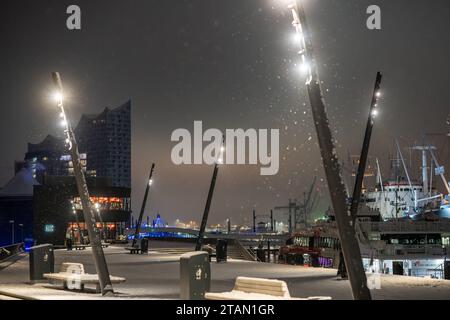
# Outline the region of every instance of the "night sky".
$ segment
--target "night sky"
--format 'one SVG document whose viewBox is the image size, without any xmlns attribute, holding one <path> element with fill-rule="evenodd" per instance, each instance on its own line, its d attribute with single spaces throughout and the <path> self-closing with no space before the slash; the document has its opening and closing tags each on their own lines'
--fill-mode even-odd
<svg viewBox="0 0 450 320">
<path fill-rule="evenodd" d="M 14 160 L 23 160 L 27 142 L 39 143 L 48 133 L 62 136 L 55 105 L 49 97 L 52 90 L 50 71 L 59 71 L 69 95 L 66 103 L 74 125 L 83 113 L 98 113 L 105 107 L 115 107 L 132 99 L 132 201 L 135 214 L 139 211 L 150 164 L 156 162 L 155 183 L 150 195 L 147 215 L 153 216 L 158 212 L 171 224 L 176 218 L 200 220 L 203 210 L 213 168 L 209 166 L 174 166 L 170 159 L 172 131 L 178 128 L 192 129 L 194 120 L 202 120 L 205 128 L 245 128 L 280 129 L 280 170 L 277 176 L 259 176 L 259 166 L 221 166 L 209 221 L 221 224 L 230 216 L 233 223 L 251 223 L 251 211 L 254 207 L 259 214 L 267 214 L 271 207 L 287 204 L 288 198 L 300 198 L 316 174 L 319 178 L 320 206 L 314 211 L 317 216 L 329 205 L 315 133 L 302 75 L 295 70 L 298 48 L 292 40 L 292 17 L 283 0 L 178 0 L 38 1 L 3 0 L 0 15 L 1 63 L 0 92 L 0 185 L 12 177 Z M 379 157 L 385 176 L 389 175 L 389 155 L 394 149 L 393 139 L 398 138 L 409 158 L 407 147 L 420 140 L 423 134 L 447 132 L 446 118 L 450 111 L 450 4 L 448 0 L 419 1 L 403 0 L 305 0 L 305 7 L 311 30 L 330 119 L 342 160 L 360 152 L 376 71 L 384 73 L 379 117 L 375 126 L 371 153 L 372 159 Z M 71 4 L 80 5 L 82 13 L 82 31 L 69 31 L 66 27 L 66 7 Z M 382 31 L 371 31 L 366 28 L 366 8 L 372 4 L 380 5 L 382 12 Z M 449 158 L 448 138 L 433 136 L 441 161 Z M 412 163 L 419 158 L 413 153 Z M 281 214 L 274 219 L 283 220 Z"/>
</svg>

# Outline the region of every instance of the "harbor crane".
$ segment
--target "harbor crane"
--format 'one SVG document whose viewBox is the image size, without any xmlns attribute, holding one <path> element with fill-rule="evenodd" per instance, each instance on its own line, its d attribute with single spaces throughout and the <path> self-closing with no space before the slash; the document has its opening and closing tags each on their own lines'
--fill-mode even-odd
<svg viewBox="0 0 450 320">
<path fill-rule="evenodd" d="M 288 210 L 288 218 L 289 232 L 292 232 L 298 229 L 299 224 L 303 224 L 306 229 L 308 226 L 308 219 L 317 202 L 318 196 L 318 191 L 313 195 L 315 184 L 316 186 L 317 177 L 314 177 L 313 181 L 307 193 L 305 191 L 303 195 L 304 197 L 303 203 L 301 204 L 297 202 L 297 199 L 289 199 L 289 202 L 287 206 L 278 206 L 273 209 L 278 210 Z M 294 221 L 292 221 L 292 213 L 294 217 Z"/>
</svg>

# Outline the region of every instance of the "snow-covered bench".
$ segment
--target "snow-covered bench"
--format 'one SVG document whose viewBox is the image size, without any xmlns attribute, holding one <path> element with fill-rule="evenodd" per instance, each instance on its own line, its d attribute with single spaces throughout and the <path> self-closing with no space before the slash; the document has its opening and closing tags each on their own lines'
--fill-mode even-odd
<svg viewBox="0 0 450 320">
<path fill-rule="evenodd" d="M 76 250 L 84 250 L 89 247 L 91 247 L 91 245 L 78 244 L 76 245 L 72 245 L 72 248 Z M 109 244 L 104 242 L 101 243 L 102 248 L 108 248 Z"/>
<path fill-rule="evenodd" d="M 137 247 L 126 247 L 125 250 L 128 250 L 130 254 L 143 254 L 148 252 L 148 249 L 147 251 L 142 249 L 143 248 Z"/>
<path fill-rule="evenodd" d="M 295 298 L 291 297 L 287 285 L 284 281 L 268 279 L 244 277 L 237 277 L 234 288 L 231 292 L 213 293 L 209 292 L 205 293 L 205 299 L 210 300 L 330 300 L 332 297 L 321 297 Z"/>
<path fill-rule="evenodd" d="M 65 289 L 74 290 L 84 290 L 85 284 L 95 284 L 97 293 L 101 292 L 100 285 L 98 275 L 94 274 L 89 274 L 85 273 L 83 264 L 77 263 L 63 263 L 59 273 L 47 273 L 42 276 L 47 279 L 54 281 L 58 281 L 62 282 Z M 111 283 L 120 283 L 125 281 L 127 279 L 120 277 L 110 276 Z"/>
</svg>

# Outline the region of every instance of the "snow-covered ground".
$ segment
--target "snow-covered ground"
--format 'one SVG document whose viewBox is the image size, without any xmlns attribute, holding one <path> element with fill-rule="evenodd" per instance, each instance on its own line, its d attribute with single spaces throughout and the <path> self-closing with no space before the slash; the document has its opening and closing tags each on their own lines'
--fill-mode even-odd
<svg viewBox="0 0 450 320">
<path fill-rule="evenodd" d="M 218 292 L 231 291 L 237 276 L 242 276 L 277 279 L 286 281 L 292 297 L 330 296 L 334 299 L 352 299 L 349 282 L 337 279 L 336 270 L 264 263 L 251 262 L 238 260 L 230 260 L 226 263 L 211 263 L 211 273 L 212 277 L 211 292 Z M 144 255 L 129 255 L 123 248 L 114 246 L 105 249 L 106 257 L 111 275 L 124 277 L 128 280 L 124 283 L 113 286 L 121 298 L 150 299 L 179 299 L 179 255 L 154 252 Z M 373 289 L 372 294 L 374 299 L 450 299 L 450 281 L 389 275 L 380 275 L 380 289 Z M 6 289 L 21 292 L 30 292 L 28 269 L 28 259 L 25 254 L 22 259 L 0 271 L 0 291 Z M 56 272 L 63 262 L 78 262 L 83 263 L 87 273 L 95 273 L 91 253 L 89 249 L 85 251 L 75 251 L 55 250 L 55 256 Z M 85 299 L 100 298 L 95 294 L 71 294 L 60 291 L 54 296 L 55 290 L 41 294 L 41 298 L 48 297 L 67 299 Z M 34 290 L 43 290 L 41 286 L 35 286 Z"/>
</svg>

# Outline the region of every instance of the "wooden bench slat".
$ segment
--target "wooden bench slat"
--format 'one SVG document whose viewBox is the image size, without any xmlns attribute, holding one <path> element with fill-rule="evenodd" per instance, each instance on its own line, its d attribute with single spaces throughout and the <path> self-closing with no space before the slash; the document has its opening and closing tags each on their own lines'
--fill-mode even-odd
<svg viewBox="0 0 450 320">
<path fill-rule="evenodd" d="M 270 295 L 275 296 L 285 297 L 289 297 L 289 295 L 282 291 L 273 290 L 265 289 L 254 287 L 240 287 L 238 288 L 237 288 L 233 291 L 239 291 L 249 293 L 257 293 Z"/>
<path fill-rule="evenodd" d="M 255 293 L 248 293 L 240 291 L 234 291 L 229 292 L 217 293 L 205 293 L 205 299 L 212 300 L 307 300 L 307 299 L 287 297 L 283 297 L 263 294 Z"/>
<path fill-rule="evenodd" d="M 271 295 L 273 296 L 290 297 L 289 291 L 285 282 L 284 281 L 268 279 L 263 279 L 243 277 L 238 277 L 235 282 L 234 291 L 241 291 L 251 293 L 257 293 Z"/>
<path fill-rule="evenodd" d="M 236 282 L 235 287 L 235 288 L 240 287 L 249 287 L 262 288 L 270 290 L 274 290 L 283 291 L 287 290 L 287 287 L 282 285 L 283 284 L 277 285 L 265 285 L 260 283 L 244 282 Z"/>
<path fill-rule="evenodd" d="M 266 279 L 243 277 L 237 277 L 234 288 L 231 292 L 213 293 L 209 292 L 205 293 L 205 299 L 212 300 L 330 300 L 332 297 L 319 297 L 297 298 L 291 298 L 286 282 L 279 280 Z"/>
<path fill-rule="evenodd" d="M 90 274 L 85 274 L 63 273 L 47 273 L 43 275 L 43 277 L 48 279 L 64 281 L 71 281 L 76 280 L 81 282 L 82 283 L 99 283 L 99 280 L 98 275 Z M 127 281 L 126 280 L 126 279 L 120 277 L 110 276 L 111 282 L 117 282 L 115 283 Z"/>
<path fill-rule="evenodd" d="M 81 285 L 81 289 L 83 289 L 85 284 L 96 284 L 98 288 L 100 282 L 98 275 L 94 274 L 87 274 L 84 269 L 84 265 L 80 263 L 70 263 L 66 262 L 61 264 L 60 273 L 44 273 L 43 277 L 50 280 L 61 281 L 63 282 L 66 288 L 69 282 L 77 282 Z M 121 277 L 110 276 L 111 283 L 118 283 L 126 281 L 126 279 Z"/>
<path fill-rule="evenodd" d="M 80 263 L 62 263 L 60 270 L 60 273 L 66 273 L 64 272 L 73 273 L 84 274 L 84 265 Z"/>
</svg>

